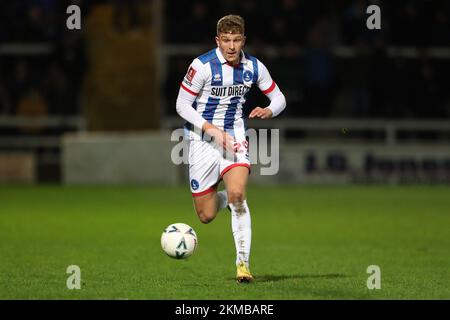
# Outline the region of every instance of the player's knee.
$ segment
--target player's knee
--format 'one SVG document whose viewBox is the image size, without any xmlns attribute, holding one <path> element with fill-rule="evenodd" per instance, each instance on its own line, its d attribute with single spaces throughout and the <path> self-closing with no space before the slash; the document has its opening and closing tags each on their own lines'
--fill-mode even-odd
<svg viewBox="0 0 450 320">
<path fill-rule="evenodd" d="M 211 222 L 214 218 L 214 215 L 208 214 L 206 211 L 202 210 L 197 210 L 197 214 L 199 218 L 199 219 L 202 223 L 207 224 Z"/>
<path fill-rule="evenodd" d="M 238 189 L 233 189 L 228 191 L 228 199 L 229 203 L 231 203 L 237 205 L 241 204 L 244 200 L 244 193 L 242 190 Z"/>
</svg>

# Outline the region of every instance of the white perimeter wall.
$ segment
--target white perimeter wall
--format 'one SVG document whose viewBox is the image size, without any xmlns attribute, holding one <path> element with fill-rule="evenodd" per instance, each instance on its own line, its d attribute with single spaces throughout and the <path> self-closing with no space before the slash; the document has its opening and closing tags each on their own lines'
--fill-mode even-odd
<svg viewBox="0 0 450 320">
<path fill-rule="evenodd" d="M 105 184 L 120 185 L 151 184 L 172 185 L 180 182 L 180 167 L 173 164 L 171 158 L 172 143 L 170 141 L 170 133 L 131 133 L 127 134 L 95 133 L 67 135 L 63 138 L 62 147 L 62 168 L 63 182 L 70 185 L 77 184 Z"/>
</svg>

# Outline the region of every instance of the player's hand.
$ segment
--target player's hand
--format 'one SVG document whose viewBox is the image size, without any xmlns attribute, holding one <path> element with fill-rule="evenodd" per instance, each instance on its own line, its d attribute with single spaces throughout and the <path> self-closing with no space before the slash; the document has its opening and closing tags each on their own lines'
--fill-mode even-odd
<svg viewBox="0 0 450 320">
<path fill-rule="evenodd" d="M 217 145 L 221 147 L 228 152 L 233 153 L 235 153 L 235 143 L 234 139 L 231 135 L 215 126 L 208 123 L 205 123 L 204 130 L 206 134 L 210 136 Z"/>
<path fill-rule="evenodd" d="M 267 108 L 255 107 L 251 112 L 249 116 L 249 118 L 255 118 L 268 119 L 272 118 L 273 114 L 271 110 L 270 109 L 266 107 Z"/>
<path fill-rule="evenodd" d="M 232 153 L 230 154 L 234 154 L 236 151 L 235 144 L 235 140 L 231 135 L 224 131 L 222 131 L 222 135 L 223 139 L 222 146 L 226 151 Z"/>
</svg>

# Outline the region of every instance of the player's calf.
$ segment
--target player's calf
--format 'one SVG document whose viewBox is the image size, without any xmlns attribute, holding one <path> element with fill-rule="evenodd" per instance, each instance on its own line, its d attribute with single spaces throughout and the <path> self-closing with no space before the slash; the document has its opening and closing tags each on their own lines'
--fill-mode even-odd
<svg viewBox="0 0 450 320">
<path fill-rule="evenodd" d="M 194 206 L 197 214 L 201 222 L 205 224 L 210 223 L 216 217 L 218 210 L 218 203 L 217 192 L 212 192 L 198 197 L 194 197 Z"/>
<path fill-rule="evenodd" d="M 214 220 L 214 217 L 215 219 L 217 213 L 215 211 L 215 213 L 210 211 L 210 212 L 200 209 L 196 211 L 200 221 L 205 224 L 207 224 Z"/>
</svg>

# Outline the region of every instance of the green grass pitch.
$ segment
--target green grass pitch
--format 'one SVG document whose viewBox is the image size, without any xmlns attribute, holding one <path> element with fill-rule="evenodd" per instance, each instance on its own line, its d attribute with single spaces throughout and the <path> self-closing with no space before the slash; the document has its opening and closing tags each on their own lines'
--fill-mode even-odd
<svg viewBox="0 0 450 320">
<path fill-rule="evenodd" d="M 361 186 L 249 187 L 248 194 L 253 233 L 251 259 L 251 269 L 256 278 L 256 283 L 239 285 L 235 281 L 235 252 L 230 223 L 230 213 L 224 209 L 212 223 L 203 226 L 196 217 L 188 188 L 154 187 L 69 187 L 43 186 L 39 187 L 0 187 L 0 299 L 326 299 L 450 299 L 450 191 L 446 186 Z M 160 237 L 164 227 L 175 222 L 185 222 L 196 230 L 199 240 L 198 250 L 188 260 L 175 260 L 165 256 L 160 247 Z M 82 286 L 80 290 L 67 290 L 68 265 L 78 265 L 81 269 Z M 369 264 L 381 267 L 381 289 L 369 290 L 367 284 Z"/>
</svg>

